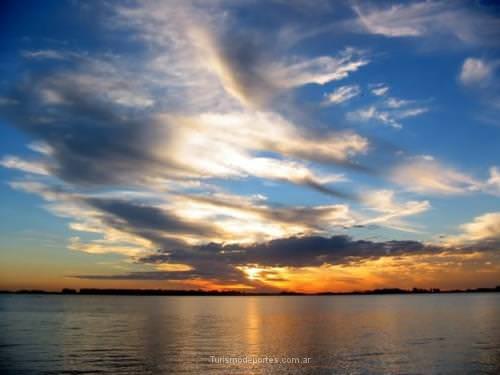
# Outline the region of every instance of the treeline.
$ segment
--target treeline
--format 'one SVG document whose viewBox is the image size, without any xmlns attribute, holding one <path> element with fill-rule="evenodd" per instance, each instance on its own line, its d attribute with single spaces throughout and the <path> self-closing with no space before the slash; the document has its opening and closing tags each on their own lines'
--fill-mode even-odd
<svg viewBox="0 0 500 375">
<path fill-rule="evenodd" d="M 438 288 L 423 289 L 421 288 L 406 289 L 394 288 L 386 288 L 363 291 L 341 292 L 325 292 L 315 294 L 317 295 L 375 295 L 398 294 L 435 294 L 442 293 L 440 294 L 459 293 L 481 293 L 496 292 L 500 292 L 500 286 L 497 286 L 493 288 L 482 288 L 468 289 L 442 290 Z"/>
<path fill-rule="evenodd" d="M 437 288 L 426 289 L 418 288 L 409 289 L 391 288 L 386 288 L 362 291 L 339 292 L 304 293 L 289 291 L 284 291 L 275 293 L 255 292 L 246 292 L 230 290 L 176 290 L 154 289 L 111 289 L 89 288 L 83 288 L 79 290 L 67 288 L 62 289 L 60 292 L 52 292 L 41 290 L 29 290 L 7 291 L 0 290 L 0 293 L 19 294 L 38 294 L 91 295 L 117 295 L 140 296 L 285 296 L 302 295 L 306 296 L 331 295 L 378 295 L 401 294 L 431 294 L 470 293 L 481 293 L 500 292 L 500 285 L 493 288 L 482 288 L 457 290 L 441 290 Z"/>
</svg>

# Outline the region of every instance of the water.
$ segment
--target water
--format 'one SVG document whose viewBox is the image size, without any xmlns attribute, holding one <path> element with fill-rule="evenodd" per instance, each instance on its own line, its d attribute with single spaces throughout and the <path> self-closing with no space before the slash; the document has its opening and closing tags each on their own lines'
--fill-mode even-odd
<svg viewBox="0 0 500 375">
<path fill-rule="evenodd" d="M 329 296 L 307 297 L 303 296 L 271 297 L 173 297 L 22 295 L 0 295 L 0 374 L 77 374 L 98 373 L 121 374 L 412 374 L 500 374 L 500 294 L 460 294 L 454 295 Z M 244 360 L 265 361 L 265 357 L 275 357 L 279 362 L 300 360 L 306 363 L 243 363 Z M 210 356 L 232 358 L 226 360 L 242 362 L 233 364 L 217 363 Z"/>
</svg>

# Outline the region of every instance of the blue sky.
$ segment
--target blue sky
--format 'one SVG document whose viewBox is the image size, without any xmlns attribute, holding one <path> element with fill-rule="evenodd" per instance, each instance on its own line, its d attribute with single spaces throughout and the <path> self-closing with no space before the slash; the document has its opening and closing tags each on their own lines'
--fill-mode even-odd
<svg viewBox="0 0 500 375">
<path fill-rule="evenodd" d="M 499 280 L 498 241 L 500 234 L 500 127 L 500 8 L 493 2 L 383 2 L 137 1 L 97 3 L 48 1 L 39 2 L 4 2 L 1 9 L 0 92 L 0 218 L 0 245 L 7 275 L 0 283 L 8 288 L 71 285 L 88 283 L 182 287 L 283 288 L 307 289 L 305 280 L 313 280 L 311 290 L 350 289 L 390 284 L 460 287 Z M 27 265 L 43 268 L 44 279 L 33 279 Z M 350 271 L 353 283 L 343 285 L 335 275 Z M 452 267 L 460 269 L 445 280 L 441 275 Z M 403 270 L 408 277 L 403 281 L 396 277 Z M 316 282 L 326 276 L 330 283 Z"/>
</svg>

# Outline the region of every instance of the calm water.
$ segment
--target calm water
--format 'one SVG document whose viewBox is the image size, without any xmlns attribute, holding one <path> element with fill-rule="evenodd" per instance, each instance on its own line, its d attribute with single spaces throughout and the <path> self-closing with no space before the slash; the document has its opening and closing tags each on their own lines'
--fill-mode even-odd
<svg viewBox="0 0 500 375">
<path fill-rule="evenodd" d="M 500 374 L 500 294 L 452 295 L 280 297 L 169 297 L 0 295 L 0 374 L 46 373 L 173 374 L 285 374 L 289 373 L 338 374 Z M 211 356 L 224 357 L 231 361 L 264 361 L 271 356 L 279 361 L 304 361 L 310 363 L 215 363 Z"/>
</svg>

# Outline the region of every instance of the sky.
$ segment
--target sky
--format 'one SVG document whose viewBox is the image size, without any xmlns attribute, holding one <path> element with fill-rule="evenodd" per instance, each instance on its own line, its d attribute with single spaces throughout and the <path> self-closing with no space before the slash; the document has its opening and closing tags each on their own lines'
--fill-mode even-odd
<svg viewBox="0 0 500 375">
<path fill-rule="evenodd" d="M 249 291 L 350 291 L 388 287 L 457 289 L 500 285 L 500 6 L 492 1 L 417 1 L 413 2 L 355 1 L 116 1 L 94 2 L 50 1 L 2 1 L 0 14 L 0 289 L 58 289 L 66 287 L 197 289 L 231 289 Z"/>
</svg>

